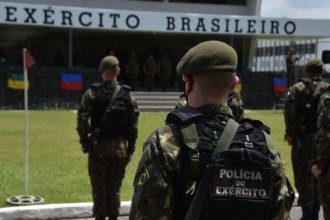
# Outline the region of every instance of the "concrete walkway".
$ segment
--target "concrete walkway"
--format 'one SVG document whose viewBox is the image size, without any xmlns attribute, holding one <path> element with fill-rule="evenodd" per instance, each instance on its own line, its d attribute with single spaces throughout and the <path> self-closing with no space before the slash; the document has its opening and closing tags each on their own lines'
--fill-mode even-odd
<svg viewBox="0 0 330 220">
<path fill-rule="evenodd" d="M 302 216 L 301 209 L 300 207 L 293 207 L 291 211 L 291 216 L 293 220 L 299 220 L 301 217 Z M 324 220 L 323 214 L 323 210 L 321 209 L 319 216 L 319 220 Z M 119 220 L 128 220 L 128 217 L 121 217 L 119 218 L 117 219 Z M 94 220 L 94 218 L 89 218 L 87 219 L 75 219 L 78 220 Z"/>
</svg>

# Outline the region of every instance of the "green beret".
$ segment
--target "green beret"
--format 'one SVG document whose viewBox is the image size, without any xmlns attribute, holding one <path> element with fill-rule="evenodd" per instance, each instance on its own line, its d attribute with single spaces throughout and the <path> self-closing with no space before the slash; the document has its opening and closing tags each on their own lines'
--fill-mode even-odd
<svg viewBox="0 0 330 220">
<path fill-rule="evenodd" d="M 106 56 L 101 62 L 99 67 L 99 71 L 102 71 L 110 68 L 115 66 L 119 64 L 119 63 L 118 59 L 114 56 Z"/>
<path fill-rule="evenodd" d="M 311 71 L 315 73 L 322 73 L 323 71 L 323 63 L 321 59 L 317 58 L 313 58 L 309 60 L 305 65 L 305 71 Z"/>
<path fill-rule="evenodd" d="M 236 72 L 237 64 L 237 55 L 234 49 L 230 46 L 222 42 L 218 41 L 208 41 L 201 43 L 189 50 L 181 60 L 178 65 L 176 70 L 178 74 L 183 75 L 196 75 L 205 73 L 214 70 L 222 70 L 228 72 Z"/>
</svg>

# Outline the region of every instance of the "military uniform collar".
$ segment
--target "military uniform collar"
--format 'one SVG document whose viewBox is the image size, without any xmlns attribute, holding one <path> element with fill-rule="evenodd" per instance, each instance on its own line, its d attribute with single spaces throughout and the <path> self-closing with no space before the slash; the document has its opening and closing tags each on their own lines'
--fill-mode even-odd
<svg viewBox="0 0 330 220">
<path fill-rule="evenodd" d="M 114 80 L 106 80 L 105 79 L 104 84 L 109 85 L 114 85 L 115 86 L 119 85 L 118 81 Z"/>
<path fill-rule="evenodd" d="M 322 77 L 311 77 L 310 79 L 313 81 L 323 81 Z"/>
<path fill-rule="evenodd" d="M 226 114 L 228 117 L 233 118 L 232 112 L 230 108 L 230 107 L 224 105 L 218 104 L 205 104 L 196 108 L 204 114 Z"/>
</svg>

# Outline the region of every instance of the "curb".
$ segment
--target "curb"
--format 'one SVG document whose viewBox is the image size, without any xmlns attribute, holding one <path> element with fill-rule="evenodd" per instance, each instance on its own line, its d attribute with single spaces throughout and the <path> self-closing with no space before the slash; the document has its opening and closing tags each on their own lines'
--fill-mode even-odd
<svg viewBox="0 0 330 220">
<path fill-rule="evenodd" d="M 5 208 L 0 208 L 0 220 L 45 220 L 64 219 L 87 218 L 92 218 L 92 211 L 93 203 L 73 203 L 71 204 L 53 204 L 45 205 L 25 206 L 21 206 Z M 120 213 L 121 216 L 128 216 L 130 211 L 131 201 L 127 202 L 121 202 Z"/>
<path fill-rule="evenodd" d="M 71 204 L 53 204 L 45 205 L 25 206 L 21 206 L 5 208 L 0 208 L 0 220 L 46 220 L 65 219 L 92 218 L 92 211 L 93 203 L 73 203 Z M 121 202 L 120 213 L 121 216 L 128 216 L 130 211 L 131 204 L 130 200 L 125 202 Z M 295 198 L 293 206 L 294 207 L 298 206 L 297 202 L 299 194 L 295 194 Z"/>
</svg>

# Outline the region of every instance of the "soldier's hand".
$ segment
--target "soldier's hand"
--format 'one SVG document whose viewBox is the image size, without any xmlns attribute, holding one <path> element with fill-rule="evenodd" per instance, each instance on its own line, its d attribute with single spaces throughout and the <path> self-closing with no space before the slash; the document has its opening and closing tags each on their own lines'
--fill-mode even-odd
<svg viewBox="0 0 330 220">
<path fill-rule="evenodd" d="M 83 153 L 87 153 L 86 148 L 82 146 L 81 145 L 81 150 Z"/>
<path fill-rule="evenodd" d="M 312 171 L 315 177 L 318 178 L 322 173 L 322 171 L 317 168 L 317 165 L 315 165 L 312 167 Z"/>
<path fill-rule="evenodd" d="M 127 158 L 127 165 L 131 162 L 132 158 L 133 155 L 131 154 L 129 154 Z"/>
<path fill-rule="evenodd" d="M 289 137 L 289 135 L 286 139 L 288 144 L 291 145 L 292 145 L 293 137 Z"/>
</svg>

